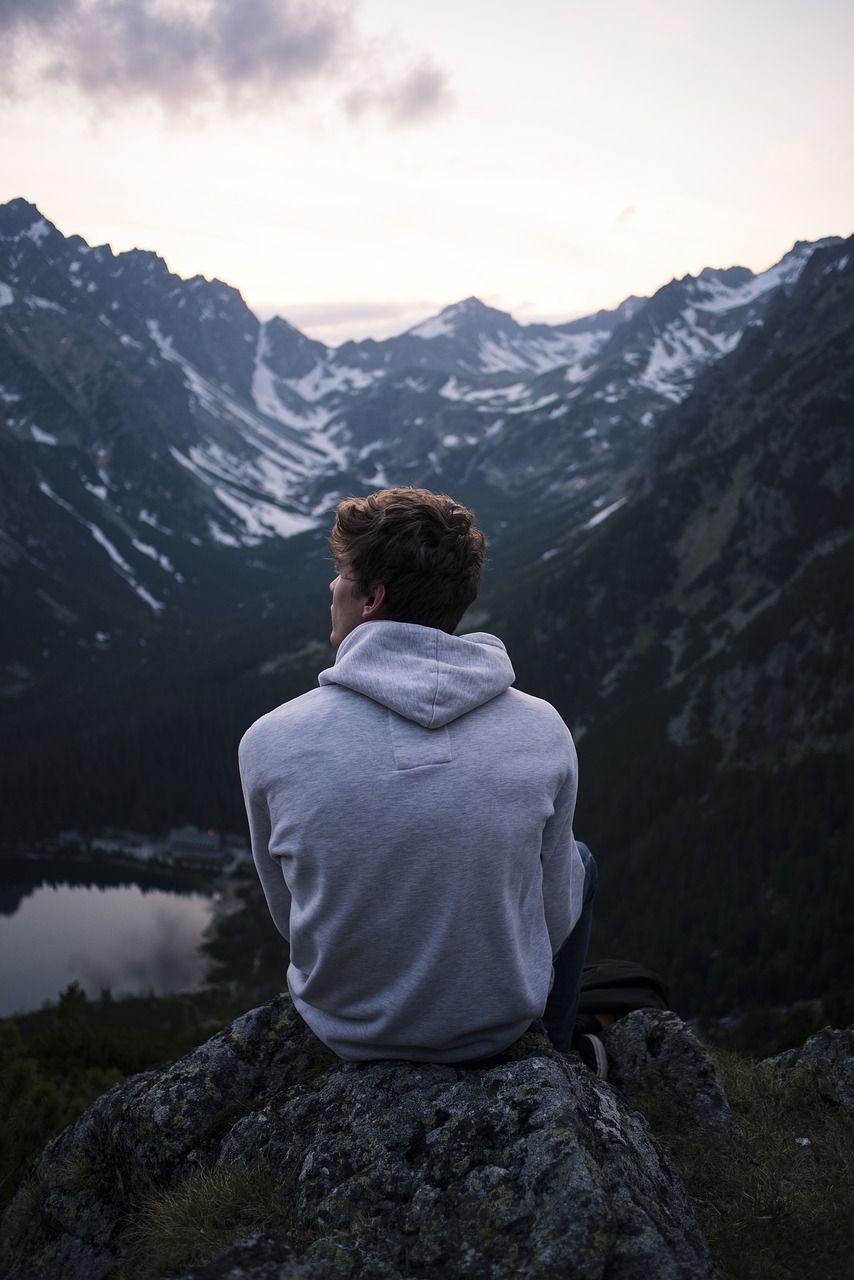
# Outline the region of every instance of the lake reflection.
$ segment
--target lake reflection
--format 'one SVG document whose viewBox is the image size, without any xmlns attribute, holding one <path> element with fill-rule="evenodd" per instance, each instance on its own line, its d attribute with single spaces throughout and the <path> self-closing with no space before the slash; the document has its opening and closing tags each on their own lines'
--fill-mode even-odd
<svg viewBox="0 0 854 1280">
<path fill-rule="evenodd" d="M 205 963 L 197 948 L 214 909 L 211 896 L 196 892 L 178 894 L 160 889 L 143 890 L 135 884 L 105 887 L 58 884 L 29 887 L 11 916 L 0 916 L 0 1017 L 41 1007 L 45 1000 L 53 1000 L 71 981 L 78 981 L 88 996 L 96 999 L 107 986 L 115 996 L 152 992 L 159 994 L 198 988 L 204 977 Z"/>
</svg>

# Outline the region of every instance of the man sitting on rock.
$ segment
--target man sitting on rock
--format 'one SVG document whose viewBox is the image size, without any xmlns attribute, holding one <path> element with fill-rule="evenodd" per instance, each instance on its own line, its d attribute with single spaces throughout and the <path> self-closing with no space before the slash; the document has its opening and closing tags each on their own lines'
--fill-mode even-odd
<svg viewBox="0 0 854 1280">
<path fill-rule="evenodd" d="M 514 672 L 502 641 L 487 633 L 453 634 L 477 594 L 486 541 L 471 512 L 447 496 L 412 488 L 395 488 L 339 503 L 329 543 L 337 573 L 330 587 L 334 665 L 319 675 L 319 687 L 271 711 L 250 728 L 240 744 L 240 765 L 254 858 L 273 920 L 291 947 L 287 981 L 295 1007 L 315 1034 L 341 1058 L 468 1063 L 502 1052 L 541 1017 L 557 1049 L 577 1048 L 601 1075 L 605 1072 L 604 1050 L 596 1037 L 573 1036 L 596 882 L 595 860 L 571 830 L 577 790 L 577 756 L 569 731 L 552 705 L 514 689 Z"/>
</svg>

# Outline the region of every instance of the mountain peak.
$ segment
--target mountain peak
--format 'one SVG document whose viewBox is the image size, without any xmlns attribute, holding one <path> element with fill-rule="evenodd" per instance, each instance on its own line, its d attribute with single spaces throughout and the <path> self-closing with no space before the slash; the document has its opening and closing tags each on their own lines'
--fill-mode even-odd
<svg viewBox="0 0 854 1280">
<path fill-rule="evenodd" d="M 515 323 L 508 313 L 489 306 L 473 295 L 444 308 L 439 315 L 449 317 L 455 320 L 474 321 L 481 323 L 488 319 L 500 319 L 504 321 L 508 320 Z"/>
<path fill-rule="evenodd" d="M 55 226 L 44 217 L 36 205 L 22 198 L 16 198 L 0 206 L 0 238 L 14 240 L 24 235 L 28 236 L 37 243 L 46 236 L 60 234 Z"/>
<path fill-rule="evenodd" d="M 474 295 L 443 308 L 437 316 L 428 319 L 408 331 L 408 335 L 424 339 L 446 337 L 458 340 L 497 330 L 515 330 L 519 327 L 508 313 L 489 307 Z"/>
<path fill-rule="evenodd" d="M 443 309 L 443 312 L 454 312 L 460 314 L 474 314 L 478 312 L 485 312 L 491 310 L 480 299 L 473 295 L 470 296 L 456 303 L 450 305 Z"/>
</svg>

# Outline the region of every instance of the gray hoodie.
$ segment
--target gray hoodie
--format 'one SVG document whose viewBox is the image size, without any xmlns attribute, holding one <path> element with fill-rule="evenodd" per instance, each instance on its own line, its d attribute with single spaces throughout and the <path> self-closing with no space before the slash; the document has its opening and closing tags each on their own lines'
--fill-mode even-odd
<svg viewBox="0 0 854 1280">
<path fill-rule="evenodd" d="M 502 642 L 485 632 L 458 637 L 431 628 L 379 620 L 358 625 L 340 645 L 334 666 L 320 674 L 319 687 L 277 708 L 252 725 L 240 743 L 240 767 L 256 865 L 274 922 L 290 944 L 289 988 L 297 1009 L 319 1038 L 344 1059 L 396 1058 L 453 1063 L 491 1054 L 508 1046 L 543 1012 L 552 978 L 552 959 L 580 915 L 584 872 L 571 829 L 577 786 L 577 758 L 569 731 L 551 705 L 510 688 L 515 676 Z"/>
</svg>

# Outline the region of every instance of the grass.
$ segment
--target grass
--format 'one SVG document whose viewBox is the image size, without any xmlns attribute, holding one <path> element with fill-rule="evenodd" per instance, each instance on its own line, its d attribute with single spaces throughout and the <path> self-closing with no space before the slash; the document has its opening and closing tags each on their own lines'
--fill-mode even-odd
<svg viewBox="0 0 854 1280">
<path fill-rule="evenodd" d="M 200 1169 L 180 1185 L 169 1189 L 154 1189 L 139 1204 L 133 1216 L 133 1244 L 129 1259 L 117 1276 L 117 1280 L 148 1280 L 152 1277 L 182 1274 L 189 1269 L 206 1264 L 235 1242 L 257 1234 L 268 1234 L 287 1242 L 298 1252 L 308 1246 L 310 1235 L 298 1222 L 287 1187 L 280 1186 L 272 1174 L 262 1169 L 228 1169 L 209 1167 Z"/>
<path fill-rule="evenodd" d="M 816 1076 L 805 1069 L 782 1077 L 739 1055 L 713 1051 L 716 1064 L 733 1109 L 734 1124 L 721 1134 L 686 1127 L 684 1110 L 657 1099 L 646 1099 L 641 1106 L 656 1136 L 674 1157 L 709 1245 L 728 1280 L 852 1280 L 854 1272 L 854 1119 L 839 1107 L 820 1098 Z"/>
</svg>

